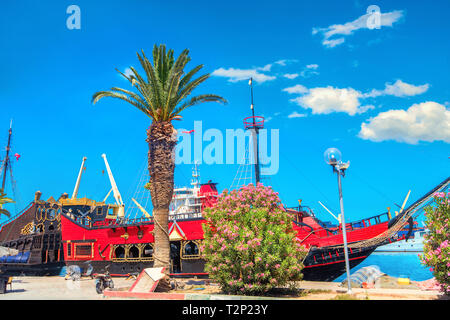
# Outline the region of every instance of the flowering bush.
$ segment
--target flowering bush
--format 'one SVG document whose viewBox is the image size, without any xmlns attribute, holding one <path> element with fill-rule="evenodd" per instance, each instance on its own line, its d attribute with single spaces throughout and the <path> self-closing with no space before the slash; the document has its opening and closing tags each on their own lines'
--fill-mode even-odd
<svg viewBox="0 0 450 320">
<path fill-rule="evenodd" d="M 291 222 L 292 216 L 280 208 L 281 204 L 278 194 L 269 187 L 264 187 L 261 183 L 256 186 L 251 184 L 240 189 L 229 192 L 225 190 L 219 197 L 216 206 L 207 209 L 204 215 L 207 221 L 203 226 L 205 239 L 201 249 L 203 256 L 206 260 L 206 270 L 212 279 L 217 281 L 224 292 L 235 294 L 262 294 L 274 287 L 290 284 L 294 281 L 302 279 L 303 260 L 306 254 L 306 250 L 298 241 Z"/>
<path fill-rule="evenodd" d="M 450 294 L 450 208 L 450 193 L 439 192 L 434 195 L 434 204 L 425 208 L 426 219 L 425 224 L 426 228 L 429 229 L 429 234 L 425 236 L 424 248 L 424 252 L 421 256 L 422 263 L 429 266 L 435 278 L 441 286 L 442 290 L 446 295 Z"/>
</svg>

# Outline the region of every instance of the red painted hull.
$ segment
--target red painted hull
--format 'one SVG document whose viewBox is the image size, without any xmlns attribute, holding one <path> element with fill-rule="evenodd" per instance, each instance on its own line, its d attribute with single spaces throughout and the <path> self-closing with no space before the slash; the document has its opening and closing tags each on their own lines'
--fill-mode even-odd
<svg viewBox="0 0 450 320">
<path fill-rule="evenodd" d="M 143 269 L 154 265 L 152 260 L 143 261 L 136 259 L 118 261 L 114 259 L 115 255 L 114 248 L 119 245 L 124 246 L 142 245 L 155 242 L 152 232 L 154 226 L 151 221 L 123 226 L 119 225 L 99 225 L 92 227 L 81 225 L 63 214 L 61 218 L 61 228 L 64 247 L 64 258 L 67 264 L 76 264 L 80 265 L 85 261 L 89 261 L 94 268 L 98 272 L 107 265 L 112 265 L 111 274 L 116 275 L 126 275 L 139 272 Z M 314 226 L 314 232 L 307 228 L 293 223 L 293 227 L 297 232 L 297 237 L 308 248 L 312 249 L 304 262 L 304 280 L 332 281 L 345 271 L 344 256 L 343 249 L 332 249 L 343 244 L 343 237 L 339 230 L 321 228 L 311 217 L 304 217 L 303 222 Z M 352 243 L 370 239 L 386 231 L 388 227 L 387 221 L 356 229 L 352 224 L 348 224 L 347 236 L 348 242 Z M 204 239 L 202 226 L 207 220 L 201 219 L 177 220 L 177 228 L 181 229 L 180 233 L 184 235 L 180 242 L 185 243 L 189 241 L 200 241 Z M 203 272 L 204 261 L 199 258 L 182 260 L 182 266 L 180 270 L 171 272 L 175 276 L 208 276 Z M 353 268 L 372 253 L 375 247 L 362 250 L 355 250 L 350 252 L 350 264 Z M 90 244 L 92 248 L 89 255 L 76 255 L 76 246 Z M 173 221 L 169 225 L 169 230 L 172 226 Z"/>
</svg>

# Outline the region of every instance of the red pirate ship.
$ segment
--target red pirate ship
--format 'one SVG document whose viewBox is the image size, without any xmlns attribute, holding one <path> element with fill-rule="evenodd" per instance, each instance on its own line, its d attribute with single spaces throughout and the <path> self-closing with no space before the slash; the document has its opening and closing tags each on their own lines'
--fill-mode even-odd
<svg viewBox="0 0 450 320">
<path fill-rule="evenodd" d="M 154 239 L 153 232 L 154 222 L 152 217 L 136 199 L 132 199 L 141 214 L 132 218 L 125 214 L 125 207 L 105 155 L 103 155 L 111 185 L 115 203 L 106 203 L 108 196 L 102 201 L 77 197 L 86 157 L 84 158 L 72 196 L 64 193 L 57 199 L 41 200 L 41 193 L 37 192 L 34 200 L 20 213 L 0 225 L 0 245 L 7 253 L 0 256 L 0 268 L 4 273 L 42 275 L 58 274 L 64 266 L 77 265 L 84 269 L 90 263 L 94 273 L 102 273 L 107 265 L 112 276 L 125 276 L 138 273 L 143 269 L 153 266 Z M 171 248 L 171 276 L 207 276 L 204 270 L 205 261 L 202 257 L 199 249 L 203 238 L 202 224 L 206 222 L 202 215 L 204 208 L 215 206 L 218 195 L 216 184 L 210 181 L 201 185 L 197 166 L 194 166 L 192 188 L 175 188 L 169 219 L 169 237 Z M 329 225 L 318 219 L 310 208 L 299 203 L 297 207 L 284 209 L 294 214 L 295 218 L 292 222 L 298 238 L 309 250 L 305 259 L 303 272 L 305 280 L 332 281 L 345 272 L 345 266 L 342 225 Z M 408 237 L 410 233 L 398 238 L 398 231 L 408 225 L 413 226 L 412 216 L 430 201 L 434 193 L 448 188 L 450 177 L 407 208 L 402 207 L 397 216 L 391 216 L 390 211 L 354 222 L 346 223 L 349 261 L 351 267 L 358 265 L 379 246 Z M 261 176 L 258 153 L 258 134 L 264 127 L 264 118 L 255 116 L 252 100 L 252 116 L 245 119 L 244 124 L 253 139 L 255 182 L 259 184 Z M 7 153 L 3 166 L 3 179 L 6 175 L 9 158 Z"/>
</svg>

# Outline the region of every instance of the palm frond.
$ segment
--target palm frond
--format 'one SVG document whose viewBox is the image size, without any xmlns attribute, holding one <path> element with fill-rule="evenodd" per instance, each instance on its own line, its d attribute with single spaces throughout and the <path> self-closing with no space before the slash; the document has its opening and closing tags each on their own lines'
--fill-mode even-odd
<svg viewBox="0 0 450 320">
<path fill-rule="evenodd" d="M 8 211 L 4 209 L 0 209 L 0 216 L 2 214 L 8 217 L 9 218 L 10 218 L 10 214 L 9 211 Z"/>
<path fill-rule="evenodd" d="M 0 215 L 2 214 L 7 216 L 9 219 L 10 215 L 9 211 L 8 211 L 2 207 L 4 204 L 11 203 L 15 203 L 13 202 L 15 201 L 10 198 L 6 197 L 6 195 L 3 190 L 3 189 L 0 188 Z"/>
<path fill-rule="evenodd" d="M 219 102 L 226 103 L 225 99 L 217 95 L 209 94 L 200 95 L 187 100 L 192 91 L 209 78 L 210 74 L 205 74 L 192 80 L 195 76 L 204 66 L 200 64 L 185 74 L 184 70 L 191 59 L 189 53 L 188 49 L 183 50 L 175 60 L 174 55 L 174 51 L 171 49 L 167 50 L 165 45 L 155 45 L 152 52 L 153 61 L 151 63 L 142 49 L 137 55 L 141 66 L 145 73 L 145 79 L 135 68 L 129 67 L 133 74 L 127 75 L 116 69 L 136 90 L 136 92 L 116 87 L 111 88 L 109 91 L 100 91 L 95 93 L 92 98 L 92 103 L 96 103 L 104 97 L 110 97 L 120 99 L 127 102 L 142 111 L 154 121 L 169 121 L 182 119 L 179 113 L 191 106 L 206 102 Z"/>
<path fill-rule="evenodd" d="M 186 84 L 189 83 L 190 79 L 199 71 L 203 68 L 203 65 L 198 65 L 186 74 L 184 75 L 180 81 L 179 89 L 183 89 Z"/>
<path fill-rule="evenodd" d="M 120 99 L 129 103 L 137 108 L 151 118 L 154 118 L 154 115 L 151 109 L 150 110 L 140 103 L 139 102 L 132 99 L 128 96 L 127 95 L 112 91 L 99 91 L 94 94 L 92 100 L 93 104 L 97 103 L 100 99 L 106 97 L 110 97 Z"/>
<path fill-rule="evenodd" d="M 178 92 L 177 99 L 177 100 L 179 103 L 183 101 L 186 97 L 190 95 L 193 90 L 199 85 L 210 77 L 210 74 L 205 74 L 194 80 L 186 84 L 184 88 Z"/>
<path fill-rule="evenodd" d="M 199 95 L 192 98 L 187 102 L 184 103 L 173 111 L 171 114 L 171 118 L 173 118 L 186 109 L 190 107 L 201 103 L 208 102 L 220 102 L 224 104 L 227 104 L 227 100 L 220 96 L 212 94 L 202 94 L 204 95 Z"/>
</svg>

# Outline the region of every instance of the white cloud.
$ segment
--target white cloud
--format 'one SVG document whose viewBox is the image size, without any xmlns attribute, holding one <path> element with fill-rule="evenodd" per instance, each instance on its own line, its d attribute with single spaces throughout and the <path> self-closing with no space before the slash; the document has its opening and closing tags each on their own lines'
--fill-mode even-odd
<svg viewBox="0 0 450 320">
<path fill-rule="evenodd" d="M 299 75 L 298 73 L 294 73 L 292 74 L 284 74 L 283 77 L 287 78 L 292 80 L 293 79 L 297 78 Z"/>
<path fill-rule="evenodd" d="M 318 69 L 319 65 L 317 64 L 308 64 L 310 65 L 306 65 L 300 73 L 300 77 L 301 76 L 304 78 L 308 78 L 314 75 L 318 75 L 320 73 L 316 71 Z"/>
<path fill-rule="evenodd" d="M 274 62 L 274 63 L 279 65 L 282 66 L 286 66 L 287 64 L 299 62 L 298 61 L 297 59 L 282 59 L 280 60 Z"/>
<path fill-rule="evenodd" d="M 335 24 L 325 28 L 313 28 L 312 34 L 317 34 L 319 33 L 323 35 L 323 39 L 322 44 L 328 48 L 332 48 L 341 44 L 345 42 L 345 36 L 352 35 L 356 31 L 362 29 L 374 29 L 374 19 L 373 21 L 374 16 L 372 13 L 368 13 L 361 16 L 353 21 L 342 24 Z M 394 23 L 399 21 L 403 16 L 403 11 L 399 10 L 394 11 L 385 13 L 379 13 L 379 23 L 375 28 L 388 27 L 392 27 Z M 337 38 L 329 39 L 335 36 L 339 36 Z"/>
<path fill-rule="evenodd" d="M 247 69 L 233 68 L 220 68 L 213 71 L 211 75 L 228 78 L 228 82 L 236 82 L 246 80 L 253 78 L 256 82 L 260 83 L 268 81 L 275 80 L 276 76 L 270 73 L 272 69 L 276 65 L 283 67 L 291 63 L 295 63 L 299 60 L 293 59 L 282 59 L 265 65 L 261 67 L 252 67 Z M 299 74 L 284 74 L 283 76 L 287 78 L 292 79 L 296 78 Z"/>
<path fill-rule="evenodd" d="M 132 75 L 134 75 L 134 74 L 130 68 L 128 68 L 130 67 L 126 68 L 122 71 L 121 72 L 128 77 Z M 117 75 L 122 79 L 122 80 L 127 81 L 126 78 L 125 78 L 120 74 Z"/>
<path fill-rule="evenodd" d="M 392 95 L 397 97 L 412 96 L 424 93 L 428 90 L 429 86 L 428 84 L 421 85 L 417 86 L 406 83 L 398 79 L 394 84 L 385 83 L 385 89 L 379 90 L 374 89 L 368 93 L 364 94 L 364 97 L 375 97 L 385 95 Z"/>
<path fill-rule="evenodd" d="M 420 141 L 426 141 L 430 142 L 437 141 L 443 141 L 450 144 L 450 110 L 443 105 L 430 101 L 412 105 L 408 110 L 391 110 L 379 113 L 378 115 L 361 124 L 361 129 L 358 135 L 361 139 L 376 141 L 394 140 L 400 142 L 405 142 L 411 144 L 416 144 Z"/>
<path fill-rule="evenodd" d="M 429 85 L 427 84 L 417 86 L 406 83 L 398 79 L 393 85 L 386 82 L 384 90 L 378 90 L 374 89 L 367 93 L 363 93 L 352 88 L 335 88 L 331 86 L 313 88 L 309 89 L 300 84 L 291 87 L 285 88 L 282 91 L 292 94 L 298 94 L 299 96 L 290 100 L 305 109 L 311 109 L 313 114 L 328 114 L 334 112 L 343 112 L 352 116 L 356 114 L 360 114 L 375 108 L 373 105 L 362 105 L 361 100 L 371 97 L 375 97 L 387 95 L 391 95 L 399 97 L 411 96 L 423 93 L 428 90 Z"/>
<path fill-rule="evenodd" d="M 332 48 L 345 42 L 345 39 L 343 38 L 339 38 L 332 40 L 324 39 L 322 43 L 323 45 L 329 48 Z"/>
<path fill-rule="evenodd" d="M 248 80 L 249 78 L 253 78 L 253 80 L 259 83 L 270 81 L 277 78 L 274 76 L 267 75 L 263 73 L 259 72 L 259 68 L 249 69 L 240 69 L 230 68 L 226 69 L 224 68 L 220 68 L 213 71 L 211 75 L 216 76 L 228 78 L 228 82 L 236 82 L 244 80 Z M 264 68 L 267 66 L 263 67 Z"/>
<path fill-rule="evenodd" d="M 263 67 L 258 67 L 255 69 L 262 71 L 270 71 L 272 66 L 272 64 L 268 64 Z"/>
<path fill-rule="evenodd" d="M 288 118 L 298 118 L 307 117 L 307 115 L 305 114 L 301 114 L 295 111 L 293 112 L 289 115 L 288 114 Z"/>
<path fill-rule="evenodd" d="M 343 112 L 353 116 L 353 115 L 363 113 L 375 107 L 371 105 L 362 106 L 359 100 L 362 96 L 362 93 L 352 88 L 346 88 L 342 89 L 329 86 L 327 87 L 321 87 L 309 89 L 307 94 L 290 100 L 305 109 L 311 109 L 313 114 L 328 114 L 334 112 Z M 283 90 L 287 92 L 290 87 Z M 295 90 L 291 88 L 291 91 Z"/>
<path fill-rule="evenodd" d="M 318 64 L 310 64 L 305 67 L 308 69 L 314 69 L 314 70 L 318 68 L 319 67 Z"/>
<path fill-rule="evenodd" d="M 129 77 L 129 76 L 134 74 L 130 68 L 126 68 L 124 71 L 124 74 Z"/>
<path fill-rule="evenodd" d="M 282 90 L 283 91 L 287 92 L 291 94 L 302 94 L 308 92 L 308 90 L 305 86 L 298 84 L 292 87 L 289 87 Z"/>
</svg>

